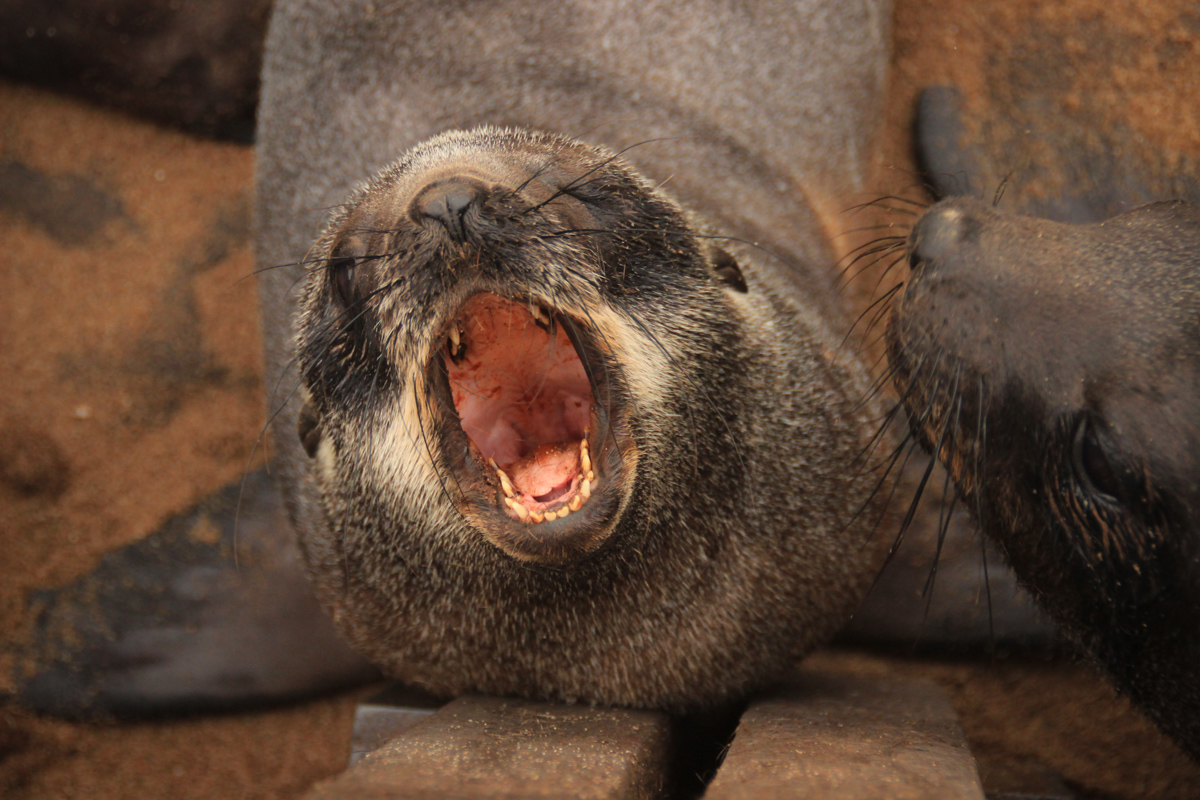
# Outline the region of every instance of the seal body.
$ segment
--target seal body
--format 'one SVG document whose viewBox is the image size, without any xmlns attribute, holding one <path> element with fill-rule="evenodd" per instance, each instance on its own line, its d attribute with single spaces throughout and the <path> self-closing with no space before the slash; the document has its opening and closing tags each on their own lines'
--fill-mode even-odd
<svg viewBox="0 0 1200 800">
<path fill-rule="evenodd" d="M 912 273 L 887 334 L 900 388 L 923 443 L 947 466 L 987 535 L 999 544 L 1019 577 L 1059 627 L 1075 639 L 1131 698 L 1194 756 L 1200 755 L 1200 419 L 1200 375 L 1200 210 L 1182 201 L 1149 205 L 1100 223 L 1076 225 L 1005 214 L 973 199 L 953 198 L 933 206 L 912 230 L 907 247 Z"/>
<path fill-rule="evenodd" d="M 779 674 L 846 619 L 879 566 L 885 539 L 870 534 L 884 497 L 875 475 L 855 463 L 875 428 L 862 365 L 836 349 L 849 323 L 835 295 L 834 258 L 820 211 L 837 196 L 862 187 L 886 56 L 886 9 L 878 4 L 759 4 L 758 15 L 738 16 L 716 3 L 681 26 L 666 5 L 570 4 L 533 13 L 522 7 L 284 3 L 277 10 L 269 37 L 260 122 L 259 245 L 268 369 L 281 394 L 276 438 L 284 490 L 320 597 L 354 646 L 391 674 L 440 693 L 484 692 L 687 710 L 728 700 Z M 778 82 L 752 56 L 718 68 L 711 57 L 746 42 L 787 67 Z M 745 116 L 751 96 L 779 115 L 779 124 L 765 127 Z M 600 127 L 624 112 L 636 117 L 637 140 Z M 590 132 L 593 143 L 532 130 Z M 683 206 L 641 173 L 671 184 Z M 615 149 L 662 136 L 628 152 L 629 164 Z M 320 237 L 322 209 L 336 206 Z"/>
</svg>

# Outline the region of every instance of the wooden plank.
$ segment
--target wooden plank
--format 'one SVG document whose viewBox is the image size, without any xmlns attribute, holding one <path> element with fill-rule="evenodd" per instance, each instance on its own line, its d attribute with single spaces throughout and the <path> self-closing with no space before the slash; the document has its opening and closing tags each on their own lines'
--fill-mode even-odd
<svg viewBox="0 0 1200 800">
<path fill-rule="evenodd" d="M 882 679 L 802 672 L 787 685 L 752 702 L 742 718 L 726 758 L 705 796 L 706 800 L 748 800 L 802 798 L 813 800 L 984 800 L 978 773 L 956 716 L 944 692 L 930 681 Z"/>
<path fill-rule="evenodd" d="M 662 713 L 539 703 L 488 697 L 469 697 L 457 699 L 372 752 L 342 775 L 316 787 L 309 800 L 382 800 L 386 798 L 488 800 L 528 798 L 585 798 L 589 800 L 648 800 L 661 794 L 668 768 L 669 718 Z"/>
<path fill-rule="evenodd" d="M 388 686 L 374 694 L 356 707 L 349 764 L 353 765 L 367 755 L 398 736 L 445 705 L 445 701 L 397 683 Z"/>
</svg>

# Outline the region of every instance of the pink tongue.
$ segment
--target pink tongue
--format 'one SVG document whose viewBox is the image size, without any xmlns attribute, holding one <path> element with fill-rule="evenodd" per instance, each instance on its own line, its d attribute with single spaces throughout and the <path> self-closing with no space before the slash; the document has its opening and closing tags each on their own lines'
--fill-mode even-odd
<svg viewBox="0 0 1200 800">
<path fill-rule="evenodd" d="M 560 494 L 568 489 L 579 469 L 579 443 L 575 442 L 540 445 L 530 454 L 505 468 L 515 487 L 523 493 L 543 502 L 550 502 L 554 493 Z"/>
</svg>

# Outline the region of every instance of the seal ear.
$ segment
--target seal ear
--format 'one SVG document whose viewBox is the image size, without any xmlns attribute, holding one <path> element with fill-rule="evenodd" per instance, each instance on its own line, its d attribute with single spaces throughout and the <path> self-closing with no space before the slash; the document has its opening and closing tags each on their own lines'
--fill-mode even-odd
<svg viewBox="0 0 1200 800">
<path fill-rule="evenodd" d="M 309 458 L 315 457 L 323 435 L 319 419 L 311 402 L 306 400 L 300 412 L 298 420 L 298 435 L 304 449 Z"/>
<path fill-rule="evenodd" d="M 713 271 L 719 280 L 740 293 L 748 293 L 748 287 L 735 258 L 725 250 L 715 246 L 710 246 L 710 256 L 713 266 Z"/>
</svg>

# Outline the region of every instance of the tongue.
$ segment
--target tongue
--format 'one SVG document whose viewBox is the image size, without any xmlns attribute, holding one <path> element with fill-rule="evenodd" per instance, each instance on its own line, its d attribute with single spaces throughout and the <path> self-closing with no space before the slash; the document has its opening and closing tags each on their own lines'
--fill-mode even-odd
<svg viewBox="0 0 1200 800">
<path fill-rule="evenodd" d="M 580 470 L 579 442 L 565 442 L 538 446 L 535 450 L 504 468 L 515 487 L 525 494 L 540 502 L 550 502 L 570 489 L 573 480 Z"/>
</svg>

